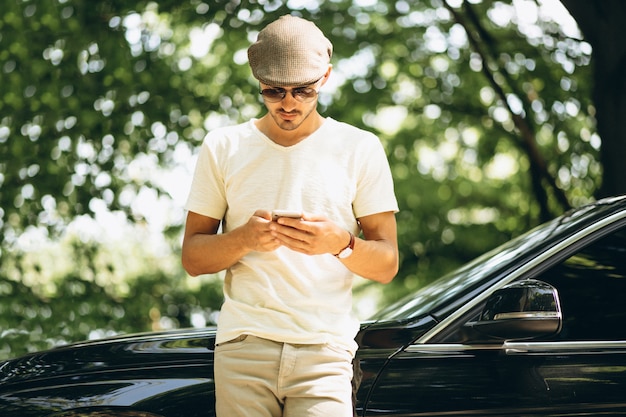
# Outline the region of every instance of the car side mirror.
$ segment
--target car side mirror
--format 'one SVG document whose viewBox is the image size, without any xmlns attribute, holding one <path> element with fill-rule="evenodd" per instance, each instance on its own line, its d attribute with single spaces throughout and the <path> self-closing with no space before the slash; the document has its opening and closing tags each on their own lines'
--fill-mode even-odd
<svg viewBox="0 0 626 417">
<path fill-rule="evenodd" d="M 533 279 L 528 279 L 512 283 L 494 292 L 488 299 L 478 320 L 465 324 L 463 331 L 464 339 L 468 341 L 503 340 L 515 341 L 542 338 L 557 334 L 562 329 L 562 316 L 559 298 L 556 288 L 544 282 Z"/>
</svg>

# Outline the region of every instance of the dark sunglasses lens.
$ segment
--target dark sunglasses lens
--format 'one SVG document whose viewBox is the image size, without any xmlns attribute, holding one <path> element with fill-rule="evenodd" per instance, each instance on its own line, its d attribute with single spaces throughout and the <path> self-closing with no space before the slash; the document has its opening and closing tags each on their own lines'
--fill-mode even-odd
<svg viewBox="0 0 626 417">
<path fill-rule="evenodd" d="M 270 101 L 279 101 L 283 99 L 285 97 L 286 91 L 282 89 L 265 89 L 261 91 L 261 93 L 264 98 Z"/>
<path fill-rule="evenodd" d="M 297 88 L 299 89 L 294 89 L 293 92 L 295 98 L 300 101 L 309 101 L 313 99 L 314 99 L 317 94 L 317 91 L 311 88 Z"/>
</svg>

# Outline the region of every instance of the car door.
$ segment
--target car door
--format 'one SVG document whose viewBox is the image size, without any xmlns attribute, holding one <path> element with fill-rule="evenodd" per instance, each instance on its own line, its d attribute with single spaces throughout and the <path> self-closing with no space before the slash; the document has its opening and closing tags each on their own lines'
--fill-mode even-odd
<svg viewBox="0 0 626 417">
<path fill-rule="evenodd" d="M 512 342 L 505 344 L 506 358 L 533 356 L 542 359 L 538 371 L 545 384 L 550 403 L 565 409 L 587 410 L 594 413 L 617 412 L 623 415 L 626 410 L 626 229 L 622 227 L 595 241 L 535 277 L 554 286 L 559 294 L 563 319 L 563 329 L 555 336 L 545 341 Z"/>
<path fill-rule="evenodd" d="M 493 416 L 521 416 L 626 415 L 626 233 L 624 226 L 611 231 L 599 230 L 547 257 L 523 268 L 523 273 L 512 272 L 514 280 L 531 278 L 548 283 L 558 290 L 563 318 L 562 329 L 558 334 L 541 340 L 469 342 L 463 340 L 461 329 L 464 323 L 475 320 L 482 308 L 481 304 L 472 307 L 460 318 L 425 343 L 415 343 L 392 358 L 380 376 L 367 404 L 365 415 L 448 416 L 486 415 Z"/>
</svg>

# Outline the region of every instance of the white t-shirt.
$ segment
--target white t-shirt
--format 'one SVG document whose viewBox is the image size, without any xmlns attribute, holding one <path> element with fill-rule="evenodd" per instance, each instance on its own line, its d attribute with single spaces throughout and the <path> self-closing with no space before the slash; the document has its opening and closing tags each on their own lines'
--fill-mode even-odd
<svg viewBox="0 0 626 417">
<path fill-rule="evenodd" d="M 239 125 L 217 129 L 207 135 L 201 148 L 186 209 L 199 214 L 223 221 L 222 226 L 225 232 L 245 224 L 257 209 L 284 209 L 324 215 L 357 236 L 359 231 L 356 219 L 367 215 L 398 210 L 389 165 L 379 139 L 373 134 L 344 123 L 328 118 L 317 131 L 294 146 L 284 147 L 273 142 L 256 128 L 255 119 Z M 224 287 L 225 300 L 218 319 L 217 343 L 225 342 L 245 333 L 276 341 L 297 344 L 320 343 L 342 347 L 352 352 L 357 348 L 353 338 L 358 330 L 358 322 L 352 315 L 352 288 L 353 274 L 331 254 L 308 256 L 283 247 L 271 252 L 251 252 L 226 271 Z"/>
</svg>

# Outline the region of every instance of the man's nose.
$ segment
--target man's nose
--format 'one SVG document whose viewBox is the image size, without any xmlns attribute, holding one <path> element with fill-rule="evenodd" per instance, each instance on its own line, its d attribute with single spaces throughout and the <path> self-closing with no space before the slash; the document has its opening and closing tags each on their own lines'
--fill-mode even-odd
<svg viewBox="0 0 626 417">
<path fill-rule="evenodd" d="M 293 94 L 293 90 L 290 90 L 286 92 L 285 96 L 282 100 L 281 102 L 284 108 L 285 107 L 295 107 L 298 103 Z"/>
</svg>

